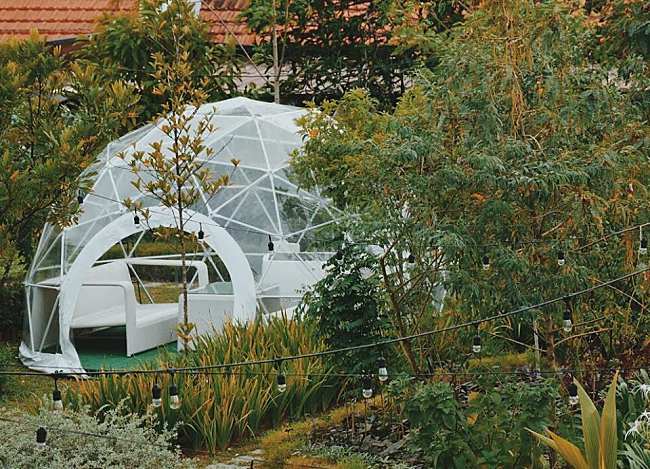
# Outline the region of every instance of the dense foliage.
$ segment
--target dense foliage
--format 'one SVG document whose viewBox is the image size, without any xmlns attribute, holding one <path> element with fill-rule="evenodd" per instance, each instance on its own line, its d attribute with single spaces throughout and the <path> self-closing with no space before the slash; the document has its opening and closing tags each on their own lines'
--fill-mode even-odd
<svg viewBox="0 0 650 469">
<path fill-rule="evenodd" d="M 277 0 L 252 0 L 244 14 L 248 25 L 261 36 L 262 40 L 256 50 L 256 58 L 268 67 L 270 82 L 279 78 L 282 101 L 300 105 L 306 101 L 340 98 L 345 92 L 358 87 L 364 88 L 384 105 L 391 106 L 408 87 L 411 73 L 420 65 L 430 65 L 434 58 L 423 60 L 418 50 L 401 41 L 400 35 L 414 27 L 425 32 L 441 30 L 460 20 L 463 2 L 452 0 L 428 2 L 396 2 L 392 0 L 303 0 L 297 1 Z M 279 76 L 271 68 L 273 61 L 273 29 L 278 42 Z"/>
<path fill-rule="evenodd" d="M 134 85 L 141 97 L 142 112 L 138 117 L 139 124 L 145 122 L 161 112 L 168 97 L 158 91 L 159 83 L 155 75 L 157 66 L 152 56 L 159 56 L 159 62 L 179 63 L 179 43 L 188 56 L 183 60 L 189 63 L 190 82 L 196 87 L 207 91 L 207 101 L 212 102 L 229 96 L 236 91 L 236 85 L 239 74 L 239 62 L 232 45 L 212 43 L 208 25 L 193 13 L 193 7 L 187 2 L 180 0 L 141 0 L 139 11 L 134 14 L 104 17 L 99 23 L 98 30 L 79 51 L 79 57 L 82 61 L 95 64 L 102 69 L 104 80 L 124 80 Z"/>
<path fill-rule="evenodd" d="M 3 467 L 24 468 L 46 467 L 56 469 L 75 467 L 156 468 L 164 467 L 177 468 L 190 468 L 195 466 L 190 459 L 181 459 L 180 450 L 172 444 L 176 433 L 169 429 L 156 430 L 156 417 L 151 413 L 141 416 L 125 413 L 124 408 L 119 406 L 115 409 L 104 411 L 100 420 L 88 413 L 88 408 L 83 412 L 72 412 L 58 413 L 43 409 L 36 415 L 10 413 L 5 411 L 1 413 L 0 427 L 3 437 L 0 441 L 0 463 Z M 40 427 L 45 427 L 47 431 L 46 447 L 40 449 L 35 446 L 36 430 Z"/>
<path fill-rule="evenodd" d="M 402 402 L 404 414 L 408 419 L 413 431 L 412 444 L 416 450 L 422 451 L 432 467 L 456 468 L 475 467 L 539 467 L 541 449 L 526 428 L 540 431 L 550 423 L 551 414 L 558 392 L 554 381 L 524 382 L 508 381 L 501 383 L 494 380 L 478 380 L 482 390 L 469 392 L 467 405 L 462 405 L 456 397 L 453 386 L 446 382 L 412 384 L 398 381 L 392 385 L 392 390 Z"/>
<path fill-rule="evenodd" d="M 383 338 L 382 333 L 388 330 L 389 326 L 386 316 L 381 310 L 377 299 L 379 295 L 379 282 L 377 276 L 372 273 L 376 262 L 374 256 L 368 254 L 359 246 L 351 245 L 343 248 L 326 263 L 326 275 L 323 281 L 318 283 L 313 290 L 306 292 L 300 307 L 300 311 L 306 319 L 316 323 L 315 333 L 324 340 L 329 349 L 337 349 L 374 342 Z M 378 358 L 387 352 L 377 349 L 369 349 L 334 355 L 332 359 L 342 372 L 357 373 L 374 371 Z"/>
<path fill-rule="evenodd" d="M 433 71 L 423 72 L 415 85 L 401 98 L 394 112 L 380 112 L 375 101 L 364 91 L 349 92 L 341 101 L 326 103 L 322 112 L 314 113 L 302 123 L 310 138 L 302 152 L 294 157 L 294 168 L 305 185 L 317 184 L 340 205 L 357 214 L 348 228 L 355 240 L 380 247 L 379 267 L 386 306 L 394 324 L 408 324 L 409 333 L 430 328 L 441 283 L 447 290 L 447 308 L 442 315 L 459 321 L 491 315 L 564 294 L 642 268 L 646 259 L 638 257 L 639 229 L 608 237 L 613 231 L 648 222 L 647 188 L 650 181 L 648 126 L 637 92 L 643 83 L 643 66 L 624 83 L 587 55 L 593 32 L 585 27 L 584 18 L 557 2 L 505 0 L 483 4 L 447 35 L 431 37 L 440 61 Z M 648 320 L 636 313 L 647 298 L 647 280 L 639 276 L 576 302 L 482 326 L 489 332 L 531 344 L 532 320 L 539 317 L 541 345 L 551 363 L 598 363 L 616 357 L 629 359 L 628 350 L 642 347 Z M 590 323 L 573 339 L 558 327 L 566 306 L 577 323 L 604 317 L 612 327 L 603 335 L 600 324 Z M 487 271 L 480 266 L 485 255 L 491 261 Z M 564 266 L 556 262 L 560 251 L 566 256 Z M 458 349 L 448 348 L 447 357 L 453 357 Z"/>
<path fill-rule="evenodd" d="M 26 266 L 31 261 L 41 229 L 45 221 L 63 225 L 68 224 L 78 209 L 76 201 L 77 189 L 86 182 L 78 180 L 80 172 L 92 162 L 99 148 L 126 130 L 132 123 L 137 111 L 137 98 L 128 84 L 120 81 L 100 81 L 98 67 L 67 62 L 60 54 L 60 49 L 47 46 L 44 39 L 34 35 L 29 41 L 0 44 L 0 303 L 3 307 L 0 317 L 0 327 L 9 328 L 19 322 L 22 305 L 19 299 L 24 295 L 17 287 L 23 278 Z"/>
<path fill-rule="evenodd" d="M 173 425 L 178 424 L 180 439 L 184 445 L 216 451 L 228 447 L 235 441 L 258 434 L 262 429 L 275 425 L 289 417 L 294 418 L 324 410 L 334 402 L 340 389 L 333 385 L 332 366 L 324 359 L 313 359 L 238 368 L 231 373 L 222 369 L 196 374 L 179 373 L 172 378 L 178 386 L 182 404 L 179 410 L 170 410 L 167 390 L 172 381 L 169 373 L 156 377 L 149 375 L 121 376 L 112 375 L 81 383 L 79 392 L 69 392 L 66 397 L 75 408 L 89 405 L 96 410 L 117 405 L 123 400 L 129 411 L 145 414 L 151 403 L 151 388 L 156 378 L 163 391 L 163 406 L 158 410 L 160 421 Z M 274 318 L 266 322 L 255 322 L 244 325 L 227 324 L 222 333 L 200 338 L 191 352 L 171 356 L 149 366 L 164 368 L 199 367 L 320 351 L 326 347 L 316 338 L 313 326 L 283 318 Z M 281 373 L 286 374 L 286 391 L 279 392 L 276 385 L 276 376 Z"/>
</svg>

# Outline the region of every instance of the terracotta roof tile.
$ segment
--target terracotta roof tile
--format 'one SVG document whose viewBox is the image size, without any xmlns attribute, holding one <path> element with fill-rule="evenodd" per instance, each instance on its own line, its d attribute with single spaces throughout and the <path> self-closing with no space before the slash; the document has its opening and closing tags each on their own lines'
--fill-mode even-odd
<svg viewBox="0 0 650 469">
<path fill-rule="evenodd" d="M 50 41 L 68 39 L 93 32 L 97 20 L 104 14 L 125 14 L 135 9 L 139 3 L 135 0 L 12 0 L 10 5 L 0 3 L 0 41 L 5 41 L 11 38 L 22 39 L 29 37 L 31 30 L 35 29 Z M 223 42 L 227 36 L 234 35 L 242 45 L 253 45 L 257 37 L 249 31 L 247 25 L 238 17 L 246 7 L 249 0 L 204 0 L 201 15 L 211 26 L 211 36 L 215 42 Z"/>
</svg>

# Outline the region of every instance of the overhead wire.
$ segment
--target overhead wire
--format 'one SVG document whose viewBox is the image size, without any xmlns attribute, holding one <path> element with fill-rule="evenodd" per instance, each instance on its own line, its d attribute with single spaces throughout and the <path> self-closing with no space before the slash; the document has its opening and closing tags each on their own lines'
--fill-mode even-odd
<svg viewBox="0 0 650 469">
<path fill-rule="evenodd" d="M 399 343 L 443 333 L 471 327 L 477 327 L 484 323 L 519 315 L 534 310 L 538 310 L 556 303 L 566 301 L 650 271 L 650 267 L 641 269 L 595 285 L 528 306 L 521 307 L 511 311 L 497 314 L 483 318 L 478 318 L 470 321 L 441 328 L 365 344 L 314 352 L 265 359 L 216 364 L 173 368 L 173 373 L 180 373 L 189 371 L 229 369 L 238 367 L 262 365 L 295 360 L 317 358 L 338 354 L 370 349 Z M 168 373 L 170 368 L 151 368 L 153 369 L 82 371 L 64 371 L 64 375 L 90 376 L 136 374 L 155 374 Z M 42 373 L 30 371 L 22 371 L 0 370 L 0 375 L 19 375 L 23 376 L 42 375 Z"/>
</svg>

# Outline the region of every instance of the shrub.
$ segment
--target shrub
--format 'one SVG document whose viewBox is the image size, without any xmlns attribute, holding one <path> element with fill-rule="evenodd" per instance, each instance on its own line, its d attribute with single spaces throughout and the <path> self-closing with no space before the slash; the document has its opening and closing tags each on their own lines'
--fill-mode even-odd
<svg viewBox="0 0 650 469">
<path fill-rule="evenodd" d="M 260 430 L 276 424 L 288 417 L 297 418 L 307 413 L 313 414 L 329 407 L 338 395 L 338 388 L 330 374 L 333 367 L 323 359 L 294 360 L 281 365 L 286 376 L 287 388 L 282 394 L 277 390 L 276 381 L 277 372 L 273 364 L 234 368 L 230 374 L 226 369 L 203 373 L 177 373 L 175 379 L 182 402 L 179 410 L 170 410 L 167 393 L 163 392 L 163 406 L 158 410 L 160 421 L 172 425 L 178 424 L 181 441 L 198 448 L 206 448 L 211 451 L 225 448 L 235 441 L 255 434 Z M 183 354 L 166 356 L 159 362 L 147 366 L 158 368 L 200 367 L 235 362 L 265 359 L 324 350 L 324 344 L 315 338 L 313 325 L 281 318 L 273 318 L 267 321 L 252 322 L 244 325 L 226 323 L 222 333 L 197 339 L 195 350 Z M 126 398 L 125 405 L 133 412 L 145 414 L 151 401 L 151 388 L 155 377 L 141 374 L 125 376 L 109 375 L 94 381 L 80 382 L 77 392 L 66 393 L 66 399 L 75 407 L 89 405 L 96 410 L 105 405 L 114 406 Z M 171 383 L 169 373 L 157 377 L 160 386 L 165 392 Z"/>
<path fill-rule="evenodd" d="M 191 460 L 181 460 L 180 451 L 170 443 L 175 437 L 175 432 L 167 428 L 157 431 L 154 427 L 156 418 L 152 413 L 141 416 L 126 413 L 124 408 L 118 405 L 115 409 L 103 412 L 101 421 L 91 415 L 67 411 L 63 413 L 50 412 L 43 409 L 37 415 L 0 413 L 0 431 L 4 437 L 0 441 L 0 467 L 25 468 L 45 467 L 55 469 L 63 469 L 73 467 L 149 468 L 170 467 L 194 467 Z M 40 450 L 35 447 L 35 439 L 36 429 L 42 426 L 47 429 L 47 446 Z M 98 435 L 103 437 L 83 435 L 82 433 Z"/>
<path fill-rule="evenodd" d="M 400 397 L 405 415 L 409 420 L 412 430 L 412 444 L 415 450 L 421 451 L 431 467 L 457 468 L 472 467 L 531 467 L 541 454 L 541 449 L 526 429 L 530 428 L 540 430 L 548 423 L 557 393 L 552 381 L 529 383 L 505 382 L 479 382 L 480 391 L 469 393 L 467 405 L 463 405 L 456 399 L 453 387 L 447 382 L 421 383 L 413 386 L 404 381 L 396 380 L 391 385 L 391 391 Z"/>
<path fill-rule="evenodd" d="M 330 348 L 342 348 L 376 342 L 382 338 L 382 331 L 390 326 L 376 299 L 380 298 L 379 283 L 375 274 L 369 275 L 376 266 L 376 259 L 357 245 L 349 245 L 328 261 L 326 265 L 327 275 L 305 294 L 299 311 L 306 319 L 317 323 L 316 332 Z M 382 352 L 377 349 L 364 349 L 343 354 L 336 354 L 333 359 L 338 367 L 348 373 L 375 370 L 377 360 Z"/>
</svg>

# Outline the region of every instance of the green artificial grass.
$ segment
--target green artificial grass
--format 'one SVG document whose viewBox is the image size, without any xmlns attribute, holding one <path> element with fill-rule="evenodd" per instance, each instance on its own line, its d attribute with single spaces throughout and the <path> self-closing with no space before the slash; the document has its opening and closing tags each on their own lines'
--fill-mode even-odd
<svg viewBox="0 0 650 469">
<path fill-rule="evenodd" d="M 130 357 L 126 356 L 125 327 L 116 327 L 75 338 L 75 345 L 82 365 L 86 370 L 105 369 L 136 369 L 141 367 L 143 363 L 155 361 L 162 353 L 173 354 L 177 353 L 175 341 L 151 350 L 140 353 Z"/>
</svg>

